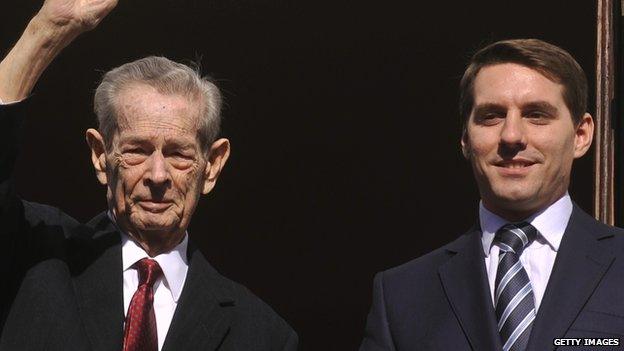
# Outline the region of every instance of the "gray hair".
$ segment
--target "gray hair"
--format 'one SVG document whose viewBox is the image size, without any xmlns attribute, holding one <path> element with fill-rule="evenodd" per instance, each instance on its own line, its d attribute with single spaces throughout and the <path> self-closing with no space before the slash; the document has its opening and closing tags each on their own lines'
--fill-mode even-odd
<svg viewBox="0 0 624 351">
<path fill-rule="evenodd" d="M 202 148 L 205 152 L 219 134 L 221 121 L 221 110 L 222 98 L 218 87 L 207 77 L 202 77 L 199 71 L 199 67 L 192 68 L 186 65 L 172 61 L 164 57 L 150 56 L 117 67 L 104 74 L 101 82 L 96 90 L 94 98 L 94 109 L 98 122 L 98 128 L 103 137 L 107 150 L 110 150 L 114 134 L 117 132 L 118 125 L 115 102 L 119 92 L 129 85 L 135 83 L 147 84 L 163 94 L 179 94 L 201 102 L 198 135 Z"/>
</svg>

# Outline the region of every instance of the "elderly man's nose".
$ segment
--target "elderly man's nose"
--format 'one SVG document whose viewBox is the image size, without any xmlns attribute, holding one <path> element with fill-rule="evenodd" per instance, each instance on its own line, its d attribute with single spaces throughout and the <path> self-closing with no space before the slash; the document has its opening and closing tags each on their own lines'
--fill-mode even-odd
<svg viewBox="0 0 624 351">
<path fill-rule="evenodd" d="M 146 175 L 146 180 L 153 185 L 162 185 L 168 183 L 170 180 L 170 176 L 167 163 L 164 157 L 161 152 L 154 152 L 150 157 L 148 168 Z"/>
</svg>

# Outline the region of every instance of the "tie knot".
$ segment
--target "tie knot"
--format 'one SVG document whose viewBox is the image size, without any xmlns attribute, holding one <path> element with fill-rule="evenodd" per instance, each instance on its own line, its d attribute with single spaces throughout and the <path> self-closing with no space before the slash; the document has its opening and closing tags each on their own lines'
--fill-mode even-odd
<svg viewBox="0 0 624 351">
<path fill-rule="evenodd" d="M 529 223 L 522 222 L 520 223 L 509 223 L 499 229 L 495 235 L 494 241 L 500 244 L 502 250 L 506 252 L 512 251 L 519 256 L 528 245 L 536 239 L 537 235 L 537 229 Z"/>
<path fill-rule="evenodd" d="M 143 258 L 136 263 L 139 279 L 139 286 L 146 285 L 151 288 L 159 277 L 162 275 L 162 271 L 157 261 L 147 258 Z"/>
</svg>

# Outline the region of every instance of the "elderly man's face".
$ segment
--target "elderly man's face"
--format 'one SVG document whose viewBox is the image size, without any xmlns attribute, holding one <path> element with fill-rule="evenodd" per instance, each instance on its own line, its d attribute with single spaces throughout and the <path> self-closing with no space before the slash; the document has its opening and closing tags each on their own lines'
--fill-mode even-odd
<svg viewBox="0 0 624 351">
<path fill-rule="evenodd" d="M 537 71 L 517 64 L 507 63 L 488 66 L 481 69 L 474 82 L 474 105 L 462 141 L 463 154 L 470 160 L 484 205 L 492 211 L 510 220 L 521 220 L 553 203 L 567 191 L 573 159 L 580 157 L 588 150 L 592 140 L 593 124 L 591 116 L 586 114 L 578 125 L 573 122 L 571 114 L 563 98 L 563 86 L 552 81 Z"/>
<path fill-rule="evenodd" d="M 203 152 L 198 137 L 198 126 L 199 104 L 181 95 L 163 95 L 153 88 L 142 84 L 134 84 L 122 90 L 117 100 L 118 131 L 113 140 L 111 149 L 103 155 L 95 155 L 94 162 L 97 170 L 104 156 L 105 169 L 98 173 L 99 179 L 108 185 L 108 203 L 119 225 L 140 242 L 156 242 L 148 245 L 165 246 L 164 250 L 169 249 L 180 241 L 188 225 L 200 195 L 210 191 L 228 155 L 229 147 L 227 140 L 221 139 L 214 143 L 209 155 Z"/>
</svg>

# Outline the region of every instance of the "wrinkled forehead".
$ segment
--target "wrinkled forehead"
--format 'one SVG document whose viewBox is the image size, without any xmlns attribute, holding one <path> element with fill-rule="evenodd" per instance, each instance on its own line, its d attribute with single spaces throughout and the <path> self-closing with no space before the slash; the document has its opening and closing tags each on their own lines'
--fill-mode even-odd
<svg viewBox="0 0 624 351">
<path fill-rule="evenodd" d="M 118 132 L 120 136 L 129 134 L 131 135 L 179 137 L 196 138 L 199 130 L 201 105 L 197 100 L 180 94 L 164 94 L 152 87 L 144 84 L 133 84 L 121 90 L 117 96 L 115 103 L 117 119 Z"/>
</svg>

